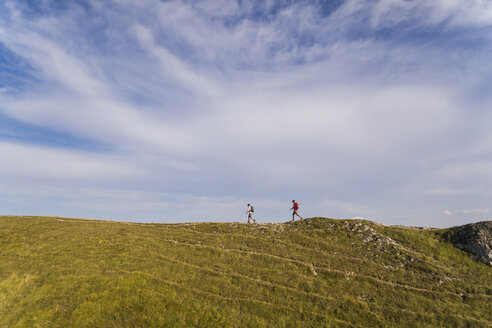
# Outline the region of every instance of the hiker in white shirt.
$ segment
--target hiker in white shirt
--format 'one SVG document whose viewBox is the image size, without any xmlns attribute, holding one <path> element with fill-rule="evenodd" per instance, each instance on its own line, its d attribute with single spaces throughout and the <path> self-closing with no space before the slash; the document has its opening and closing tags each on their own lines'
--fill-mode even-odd
<svg viewBox="0 0 492 328">
<path fill-rule="evenodd" d="M 248 223 L 250 223 L 250 218 L 255 224 L 256 222 L 256 221 L 252 216 L 253 211 L 254 213 L 254 207 L 250 204 L 248 204 L 248 208 L 246 212 L 247 215 L 248 213 Z"/>
</svg>

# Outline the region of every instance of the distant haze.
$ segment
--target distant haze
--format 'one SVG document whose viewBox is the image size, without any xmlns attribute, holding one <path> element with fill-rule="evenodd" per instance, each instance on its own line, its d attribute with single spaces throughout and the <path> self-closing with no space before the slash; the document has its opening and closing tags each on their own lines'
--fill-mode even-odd
<svg viewBox="0 0 492 328">
<path fill-rule="evenodd" d="M 254 204 L 257 221 L 279 222 L 289 219 L 292 198 L 300 201 L 300 214 L 305 217 L 322 216 L 339 218 L 364 217 L 383 223 L 443 227 L 491 218 L 492 200 L 492 2 L 484 0 L 454 1 L 395 0 L 311 1 L 203 1 L 113 0 L 35 1 L 3 0 L 0 6 L 0 214 L 45 215 L 118 219 L 147 222 L 220 221 L 245 220 L 246 203 Z"/>
</svg>

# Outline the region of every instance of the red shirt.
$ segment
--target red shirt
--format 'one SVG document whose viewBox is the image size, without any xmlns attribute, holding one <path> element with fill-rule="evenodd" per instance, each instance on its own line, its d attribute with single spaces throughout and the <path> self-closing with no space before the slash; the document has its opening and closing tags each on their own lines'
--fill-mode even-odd
<svg viewBox="0 0 492 328">
<path fill-rule="evenodd" d="M 295 210 L 296 210 L 300 207 L 299 206 L 298 202 L 295 202 L 293 208 Z"/>
</svg>

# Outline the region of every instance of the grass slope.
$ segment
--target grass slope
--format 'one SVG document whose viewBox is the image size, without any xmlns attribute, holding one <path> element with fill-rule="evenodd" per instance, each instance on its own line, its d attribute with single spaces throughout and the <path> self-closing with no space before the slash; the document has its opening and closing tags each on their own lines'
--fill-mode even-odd
<svg viewBox="0 0 492 328">
<path fill-rule="evenodd" d="M 470 259 L 466 253 L 454 247 L 441 237 L 446 230 L 390 227 L 364 221 L 315 218 L 303 223 L 249 225 L 240 223 L 143 224 L 74 219 L 2 216 L 0 220 L 0 327 L 300 327 L 492 327 L 492 268 Z"/>
</svg>

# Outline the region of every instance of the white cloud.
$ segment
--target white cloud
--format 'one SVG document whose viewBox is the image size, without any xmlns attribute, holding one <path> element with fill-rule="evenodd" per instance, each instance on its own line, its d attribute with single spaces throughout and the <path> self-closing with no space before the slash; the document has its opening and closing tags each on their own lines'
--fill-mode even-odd
<svg viewBox="0 0 492 328">
<path fill-rule="evenodd" d="M 144 49 L 148 51 L 149 55 L 156 58 L 159 62 L 165 77 L 176 81 L 184 86 L 192 89 L 197 94 L 204 94 L 208 96 L 214 96 L 220 91 L 219 87 L 211 80 L 197 74 L 190 70 L 185 63 L 175 56 L 171 54 L 169 50 L 162 46 L 156 45 L 153 39 L 152 31 L 140 25 L 136 25 L 133 29 L 138 39 L 141 43 Z"/>
<path fill-rule="evenodd" d="M 438 173 L 442 176 L 450 180 L 461 180 L 488 182 L 492 181 L 492 162 L 485 162 L 475 161 L 473 162 L 469 162 L 456 164 L 452 164 L 439 169 Z"/>
<path fill-rule="evenodd" d="M 490 208 L 477 208 L 473 209 L 466 209 L 461 212 L 466 215 L 473 214 L 487 214 L 491 213 Z"/>
<path fill-rule="evenodd" d="M 484 192 L 484 190 L 478 188 L 474 189 L 454 188 L 443 187 L 439 188 L 436 188 L 430 189 L 427 191 L 429 194 L 442 195 L 452 195 L 471 194 L 480 194 Z"/>
<path fill-rule="evenodd" d="M 210 1 L 193 4 L 180 1 L 170 1 L 159 3 L 159 19 L 164 32 L 168 31 L 194 51 L 192 58 L 196 61 L 204 63 L 213 63 L 219 66 L 226 66 L 230 64 L 235 68 L 239 66 L 264 66 L 266 62 L 272 64 L 287 63 L 296 58 L 304 58 L 310 51 L 310 47 L 297 47 L 289 38 L 297 38 L 296 34 L 301 33 L 307 30 L 320 32 L 322 25 L 318 23 L 317 15 L 314 7 L 306 3 L 302 5 L 293 5 L 281 11 L 275 15 L 271 14 L 268 20 L 255 19 L 254 15 L 259 15 L 246 3 L 238 4 L 232 1 L 228 1 L 230 7 L 224 7 L 220 1 Z M 264 13 L 268 13 L 272 5 L 265 4 L 262 8 L 257 9 Z M 214 9 L 210 9 L 220 7 L 226 11 L 228 15 Z"/>
<path fill-rule="evenodd" d="M 443 213 L 444 215 L 451 216 L 453 215 L 453 212 L 449 210 L 444 210 Z"/>
<path fill-rule="evenodd" d="M 29 123 L 55 129 L 105 143 L 111 144 L 116 147 L 132 148 L 149 147 L 178 152 L 195 147 L 196 142 L 194 137 L 169 123 L 153 119 L 151 115 L 146 115 L 132 106 L 113 99 L 68 97 L 58 94 L 51 94 L 47 96 L 35 94 L 28 94 L 25 99 L 6 98 L 2 99 L 4 113 L 19 120 Z"/>
<path fill-rule="evenodd" d="M 40 25 L 29 26 L 30 28 L 15 26 L 8 29 L 0 29 L 0 40 L 12 50 L 20 55 L 36 68 L 40 70 L 40 78 L 44 79 L 51 82 L 57 82 L 59 87 L 66 88 L 77 94 L 82 94 L 88 97 L 94 97 L 108 92 L 104 84 L 90 76 L 90 66 L 85 62 L 68 54 L 62 47 L 52 40 L 42 36 L 40 32 L 36 30 Z"/>
<path fill-rule="evenodd" d="M 28 145 L 0 141 L 0 152 L 2 156 L 0 163 L 0 175 L 3 180 L 18 179 L 26 180 L 31 179 L 36 180 L 40 179 L 51 180 L 68 180 L 72 179 L 83 180 L 95 180 L 99 181 L 104 180 L 133 179 L 144 176 L 145 172 L 115 156 L 93 153 Z"/>
<path fill-rule="evenodd" d="M 431 25 L 440 24 L 459 25 L 488 26 L 492 25 L 492 4 L 486 0 L 467 0 L 463 1 L 447 0 L 430 1 L 420 0 L 413 1 L 397 0 L 380 0 L 372 3 L 362 0 L 346 2 L 346 7 L 350 8 L 350 12 L 355 12 L 365 10 L 370 13 L 372 26 L 385 27 L 391 27 L 401 23 L 416 20 L 420 23 Z M 349 6 L 347 4 L 352 2 L 354 3 Z"/>
<path fill-rule="evenodd" d="M 479 208 L 475 209 L 471 209 L 470 212 L 480 214 L 488 214 L 490 213 L 490 209 L 488 208 Z"/>
</svg>

